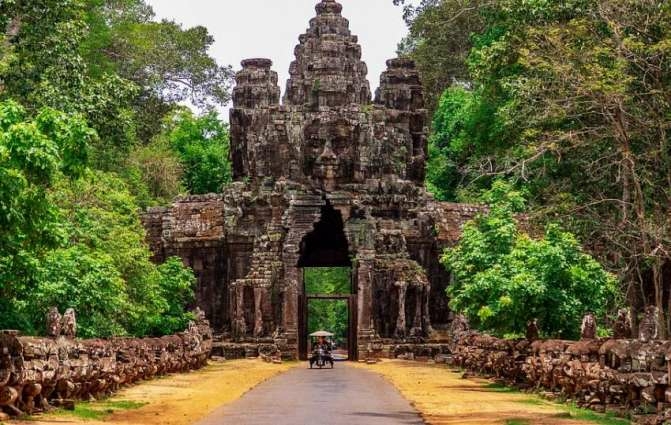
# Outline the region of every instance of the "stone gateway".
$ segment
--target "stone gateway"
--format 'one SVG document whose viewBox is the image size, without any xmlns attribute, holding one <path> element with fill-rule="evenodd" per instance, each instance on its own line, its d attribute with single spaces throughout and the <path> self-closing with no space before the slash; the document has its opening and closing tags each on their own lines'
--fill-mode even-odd
<svg viewBox="0 0 671 425">
<path fill-rule="evenodd" d="M 307 267 L 350 267 L 353 273 L 350 301 L 350 358 L 386 355 L 396 346 L 439 342 L 449 322 L 448 300 L 445 291 L 450 277 L 438 261 L 443 249 L 458 240 L 462 224 L 479 212 L 479 207 L 435 202 L 424 187 L 427 146 L 427 118 L 419 75 L 412 60 L 390 59 L 373 101 L 361 48 L 341 12 L 343 7 L 334 0 L 321 0 L 305 34 L 300 35 L 282 103 L 276 74 L 269 59 L 247 59 L 237 74 L 230 117 L 232 170 L 235 182 L 223 189 L 223 193 L 177 199 L 171 207 L 150 209 L 143 217 L 156 262 L 176 255 L 193 268 L 198 276 L 197 302 L 219 335 L 219 345 L 262 351 L 274 346 L 286 358 L 305 357 L 307 348 L 306 303 L 302 270 Z"/>
</svg>

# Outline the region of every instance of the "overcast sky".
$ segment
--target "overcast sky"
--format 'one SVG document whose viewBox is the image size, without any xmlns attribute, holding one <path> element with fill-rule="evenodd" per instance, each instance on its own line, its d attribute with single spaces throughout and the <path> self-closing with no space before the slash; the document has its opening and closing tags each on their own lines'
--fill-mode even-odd
<svg viewBox="0 0 671 425">
<path fill-rule="evenodd" d="M 211 52 L 220 64 L 232 65 L 238 71 L 242 59 L 256 57 L 270 58 L 274 62 L 273 69 L 279 73 L 281 90 L 284 92 L 289 66 L 294 57 L 293 50 L 298 41 L 298 35 L 304 33 L 310 19 L 316 15 L 314 7 L 318 0 L 148 0 L 159 17 L 174 20 L 188 27 L 199 25 L 207 27 L 216 40 Z M 401 8 L 393 5 L 391 0 L 339 0 L 343 5 L 343 15 L 350 20 L 350 29 L 358 36 L 363 49 L 363 58 L 369 69 L 369 79 L 373 90 L 378 86 L 380 73 L 384 70 L 386 60 L 395 56 L 397 44 L 406 34 L 406 28 L 403 22 Z"/>
</svg>

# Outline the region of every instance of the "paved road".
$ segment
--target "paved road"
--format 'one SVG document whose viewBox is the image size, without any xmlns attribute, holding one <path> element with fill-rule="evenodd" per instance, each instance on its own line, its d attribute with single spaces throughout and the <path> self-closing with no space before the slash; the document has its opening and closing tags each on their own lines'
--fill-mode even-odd
<svg viewBox="0 0 671 425">
<path fill-rule="evenodd" d="M 337 363 L 335 369 L 313 370 L 301 366 L 260 385 L 235 402 L 216 411 L 197 425 L 407 425 L 419 425 L 424 423 L 418 414 L 393 386 L 376 374 L 350 366 L 344 363 Z"/>
</svg>

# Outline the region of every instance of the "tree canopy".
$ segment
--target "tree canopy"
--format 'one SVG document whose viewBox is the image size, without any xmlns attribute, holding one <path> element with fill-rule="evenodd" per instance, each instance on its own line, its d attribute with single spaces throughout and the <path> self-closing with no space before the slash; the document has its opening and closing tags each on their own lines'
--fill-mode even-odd
<svg viewBox="0 0 671 425">
<path fill-rule="evenodd" d="M 577 235 L 591 252 L 620 277 L 629 303 L 637 309 L 652 304 L 669 311 L 664 293 L 663 269 L 669 260 L 669 186 L 671 170 L 668 153 L 671 81 L 671 7 L 664 1 L 585 0 L 534 2 L 511 0 L 484 3 L 474 10 L 469 3 L 440 0 L 423 2 L 410 19 L 412 42 L 407 54 L 415 58 L 421 68 L 428 69 L 427 90 L 435 90 L 433 71 L 446 83 L 435 109 L 427 184 L 440 200 L 475 201 L 480 191 L 489 187 L 501 178 L 528 192 L 531 219 L 543 223 L 557 221 Z M 457 74 L 448 67 L 431 68 L 432 62 L 422 54 L 427 45 L 438 57 L 451 51 L 448 45 L 438 45 L 443 36 L 439 29 L 449 25 L 451 17 L 439 13 L 445 7 L 461 18 L 476 12 L 482 27 L 458 26 L 469 33 L 468 53 L 462 63 L 468 73 L 450 84 L 448 79 Z M 667 314 L 667 328 L 671 328 L 671 314 Z"/>
<path fill-rule="evenodd" d="M 604 316 L 615 299 L 617 288 L 615 277 L 604 270 L 599 263 L 583 251 L 575 237 L 555 224 L 548 225 L 542 238 L 534 238 L 521 231 L 515 214 L 523 211 L 525 201 L 521 194 L 502 182 L 496 182 L 484 196 L 490 209 L 465 226 L 462 238 L 457 246 L 446 251 L 442 261 L 453 274 L 454 280 L 447 290 L 451 298 L 450 306 L 456 311 L 465 314 L 474 325 L 481 329 L 499 334 L 523 334 L 529 321 L 538 319 L 540 328 L 546 337 L 574 338 L 578 336 L 582 316 L 589 312 Z"/>
<path fill-rule="evenodd" d="M 219 65 L 207 52 L 214 40 L 204 27 L 184 28 L 172 21 L 157 21 L 151 8 L 142 0 L 14 0 L 0 2 L 0 308 L 0 327 L 42 332 L 44 314 L 50 306 L 73 307 L 79 312 L 81 336 L 160 335 L 183 330 L 190 316 L 185 310 L 194 302 L 194 273 L 173 257 L 161 266 L 152 263 L 139 213 L 146 206 L 170 202 L 177 193 L 219 190 L 228 180 L 228 128 L 218 119 L 214 108 L 225 105 L 230 98 L 231 67 Z M 197 112 L 184 113 L 186 102 Z"/>
</svg>

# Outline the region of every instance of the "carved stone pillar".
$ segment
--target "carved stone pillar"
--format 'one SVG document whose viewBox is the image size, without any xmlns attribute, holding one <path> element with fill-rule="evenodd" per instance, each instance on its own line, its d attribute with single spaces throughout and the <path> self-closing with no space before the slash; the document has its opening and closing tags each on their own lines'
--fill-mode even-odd
<svg viewBox="0 0 671 425">
<path fill-rule="evenodd" d="M 238 338 L 242 338 L 246 335 L 247 329 L 246 323 L 244 315 L 244 286 L 240 285 L 235 287 L 234 291 L 235 293 L 235 312 L 232 327 L 234 337 Z"/>
<path fill-rule="evenodd" d="M 264 288 L 256 287 L 254 289 L 254 315 L 255 321 L 253 334 L 255 338 L 263 337 L 263 329 L 264 331 L 263 322 L 263 313 L 262 309 L 264 292 Z"/>
<path fill-rule="evenodd" d="M 406 334 L 406 318 L 405 303 L 408 285 L 407 282 L 399 281 L 395 285 L 398 289 L 398 314 L 395 332 L 394 334 L 395 338 L 405 338 Z"/>
<path fill-rule="evenodd" d="M 283 317 L 283 327 L 286 332 L 296 334 L 298 323 L 298 298 L 301 293 L 299 289 L 301 287 L 300 283 L 302 279 L 301 269 L 294 266 L 298 261 L 298 256 L 285 256 L 284 294 Z M 293 266 L 286 266 L 290 264 Z"/>
<path fill-rule="evenodd" d="M 415 287 L 416 294 L 415 303 L 415 312 L 412 329 L 411 328 L 410 335 L 413 337 L 418 337 L 423 336 L 422 324 L 423 308 L 423 295 L 420 287 Z"/>
<path fill-rule="evenodd" d="M 423 328 L 426 335 L 430 336 L 433 332 L 430 315 L 430 301 L 431 287 L 426 285 L 423 290 Z"/>
<path fill-rule="evenodd" d="M 373 331 L 372 302 L 372 275 L 374 266 L 372 260 L 372 255 L 363 254 L 359 252 L 359 261 L 357 273 L 358 291 L 358 329 L 360 336 L 367 336 L 371 335 Z"/>
</svg>

